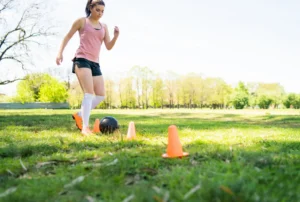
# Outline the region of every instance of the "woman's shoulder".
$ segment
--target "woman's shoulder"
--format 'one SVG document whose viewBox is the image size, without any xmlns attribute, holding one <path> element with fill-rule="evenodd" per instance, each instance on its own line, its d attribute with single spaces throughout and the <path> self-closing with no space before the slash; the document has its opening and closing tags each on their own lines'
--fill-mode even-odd
<svg viewBox="0 0 300 202">
<path fill-rule="evenodd" d="M 77 27 L 80 29 L 84 26 L 86 18 L 84 17 L 79 17 L 81 18 L 77 18 L 74 23 L 76 26 Z"/>
<path fill-rule="evenodd" d="M 79 17 L 81 18 L 77 18 L 74 23 L 82 25 L 85 21 L 86 18 L 84 17 Z"/>
<path fill-rule="evenodd" d="M 82 23 L 85 22 L 87 18 L 85 17 L 81 17 L 76 20 Z"/>
</svg>

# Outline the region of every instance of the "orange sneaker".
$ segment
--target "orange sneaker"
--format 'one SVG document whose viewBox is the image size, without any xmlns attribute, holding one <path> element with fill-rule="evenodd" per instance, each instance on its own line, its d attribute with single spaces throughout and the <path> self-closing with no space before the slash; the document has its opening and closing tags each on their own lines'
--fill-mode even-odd
<svg viewBox="0 0 300 202">
<path fill-rule="evenodd" d="M 76 125 L 79 130 L 82 130 L 82 117 L 80 116 L 76 113 L 72 115 L 72 117 L 75 121 Z"/>
<path fill-rule="evenodd" d="M 87 127 L 87 128 L 81 130 L 82 135 L 84 136 L 88 136 L 93 135 L 92 131 Z"/>
</svg>

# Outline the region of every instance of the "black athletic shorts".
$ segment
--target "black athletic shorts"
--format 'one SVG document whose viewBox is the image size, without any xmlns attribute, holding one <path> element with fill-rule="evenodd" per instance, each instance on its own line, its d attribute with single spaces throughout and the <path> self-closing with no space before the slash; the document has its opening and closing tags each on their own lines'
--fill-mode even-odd
<svg viewBox="0 0 300 202">
<path fill-rule="evenodd" d="M 75 73 L 75 66 L 76 64 L 78 68 L 87 68 L 91 69 L 92 73 L 92 76 L 101 76 L 102 74 L 102 72 L 101 72 L 99 63 L 96 63 L 91 61 L 84 58 L 76 58 L 76 57 L 72 60 L 73 62 L 72 73 Z"/>
</svg>

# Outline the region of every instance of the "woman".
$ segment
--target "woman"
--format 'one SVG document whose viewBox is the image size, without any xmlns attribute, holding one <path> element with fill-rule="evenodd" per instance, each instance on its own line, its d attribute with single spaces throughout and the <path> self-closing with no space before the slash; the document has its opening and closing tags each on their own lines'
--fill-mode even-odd
<svg viewBox="0 0 300 202">
<path fill-rule="evenodd" d="M 75 54 L 73 60 L 73 65 L 72 72 L 76 74 L 77 77 L 84 94 L 81 107 L 81 111 L 72 115 L 77 127 L 81 130 L 81 133 L 85 136 L 91 135 L 92 132 L 89 128 L 89 123 L 90 111 L 96 107 L 105 97 L 105 91 L 104 80 L 100 69 L 99 60 L 99 55 L 103 41 L 108 51 L 114 47 L 119 35 L 119 31 L 118 27 L 114 27 L 114 36 L 111 40 L 110 38 L 107 25 L 99 21 L 104 12 L 105 4 L 102 0 L 88 0 L 85 11 L 86 13 L 86 17 L 78 19 L 74 22 L 70 30 L 64 38 L 61 45 L 56 61 L 57 65 L 60 65 L 63 60 L 63 51 L 69 41 L 77 30 L 79 32 L 80 40 L 80 45 Z"/>
</svg>

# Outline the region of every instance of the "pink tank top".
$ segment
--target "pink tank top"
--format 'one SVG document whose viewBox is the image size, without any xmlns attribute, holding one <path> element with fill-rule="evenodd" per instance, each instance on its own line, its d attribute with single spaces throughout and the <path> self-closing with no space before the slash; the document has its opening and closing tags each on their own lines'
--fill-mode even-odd
<svg viewBox="0 0 300 202">
<path fill-rule="evenodd" d="M 76 52 L 75 57 L 78 58 L 84 58 L 93 62 L 99 63 L 99 56 L 101 48 L 102 43 L 104 39 L 105 33 L 105 29 L 103 25 L 99 22 L 101 26 L 101 29 L 95 29 L 92 25 L 86 17 L 84 27 L 79 31 L 80 41 L 80 45 Z"/>
</svg>

